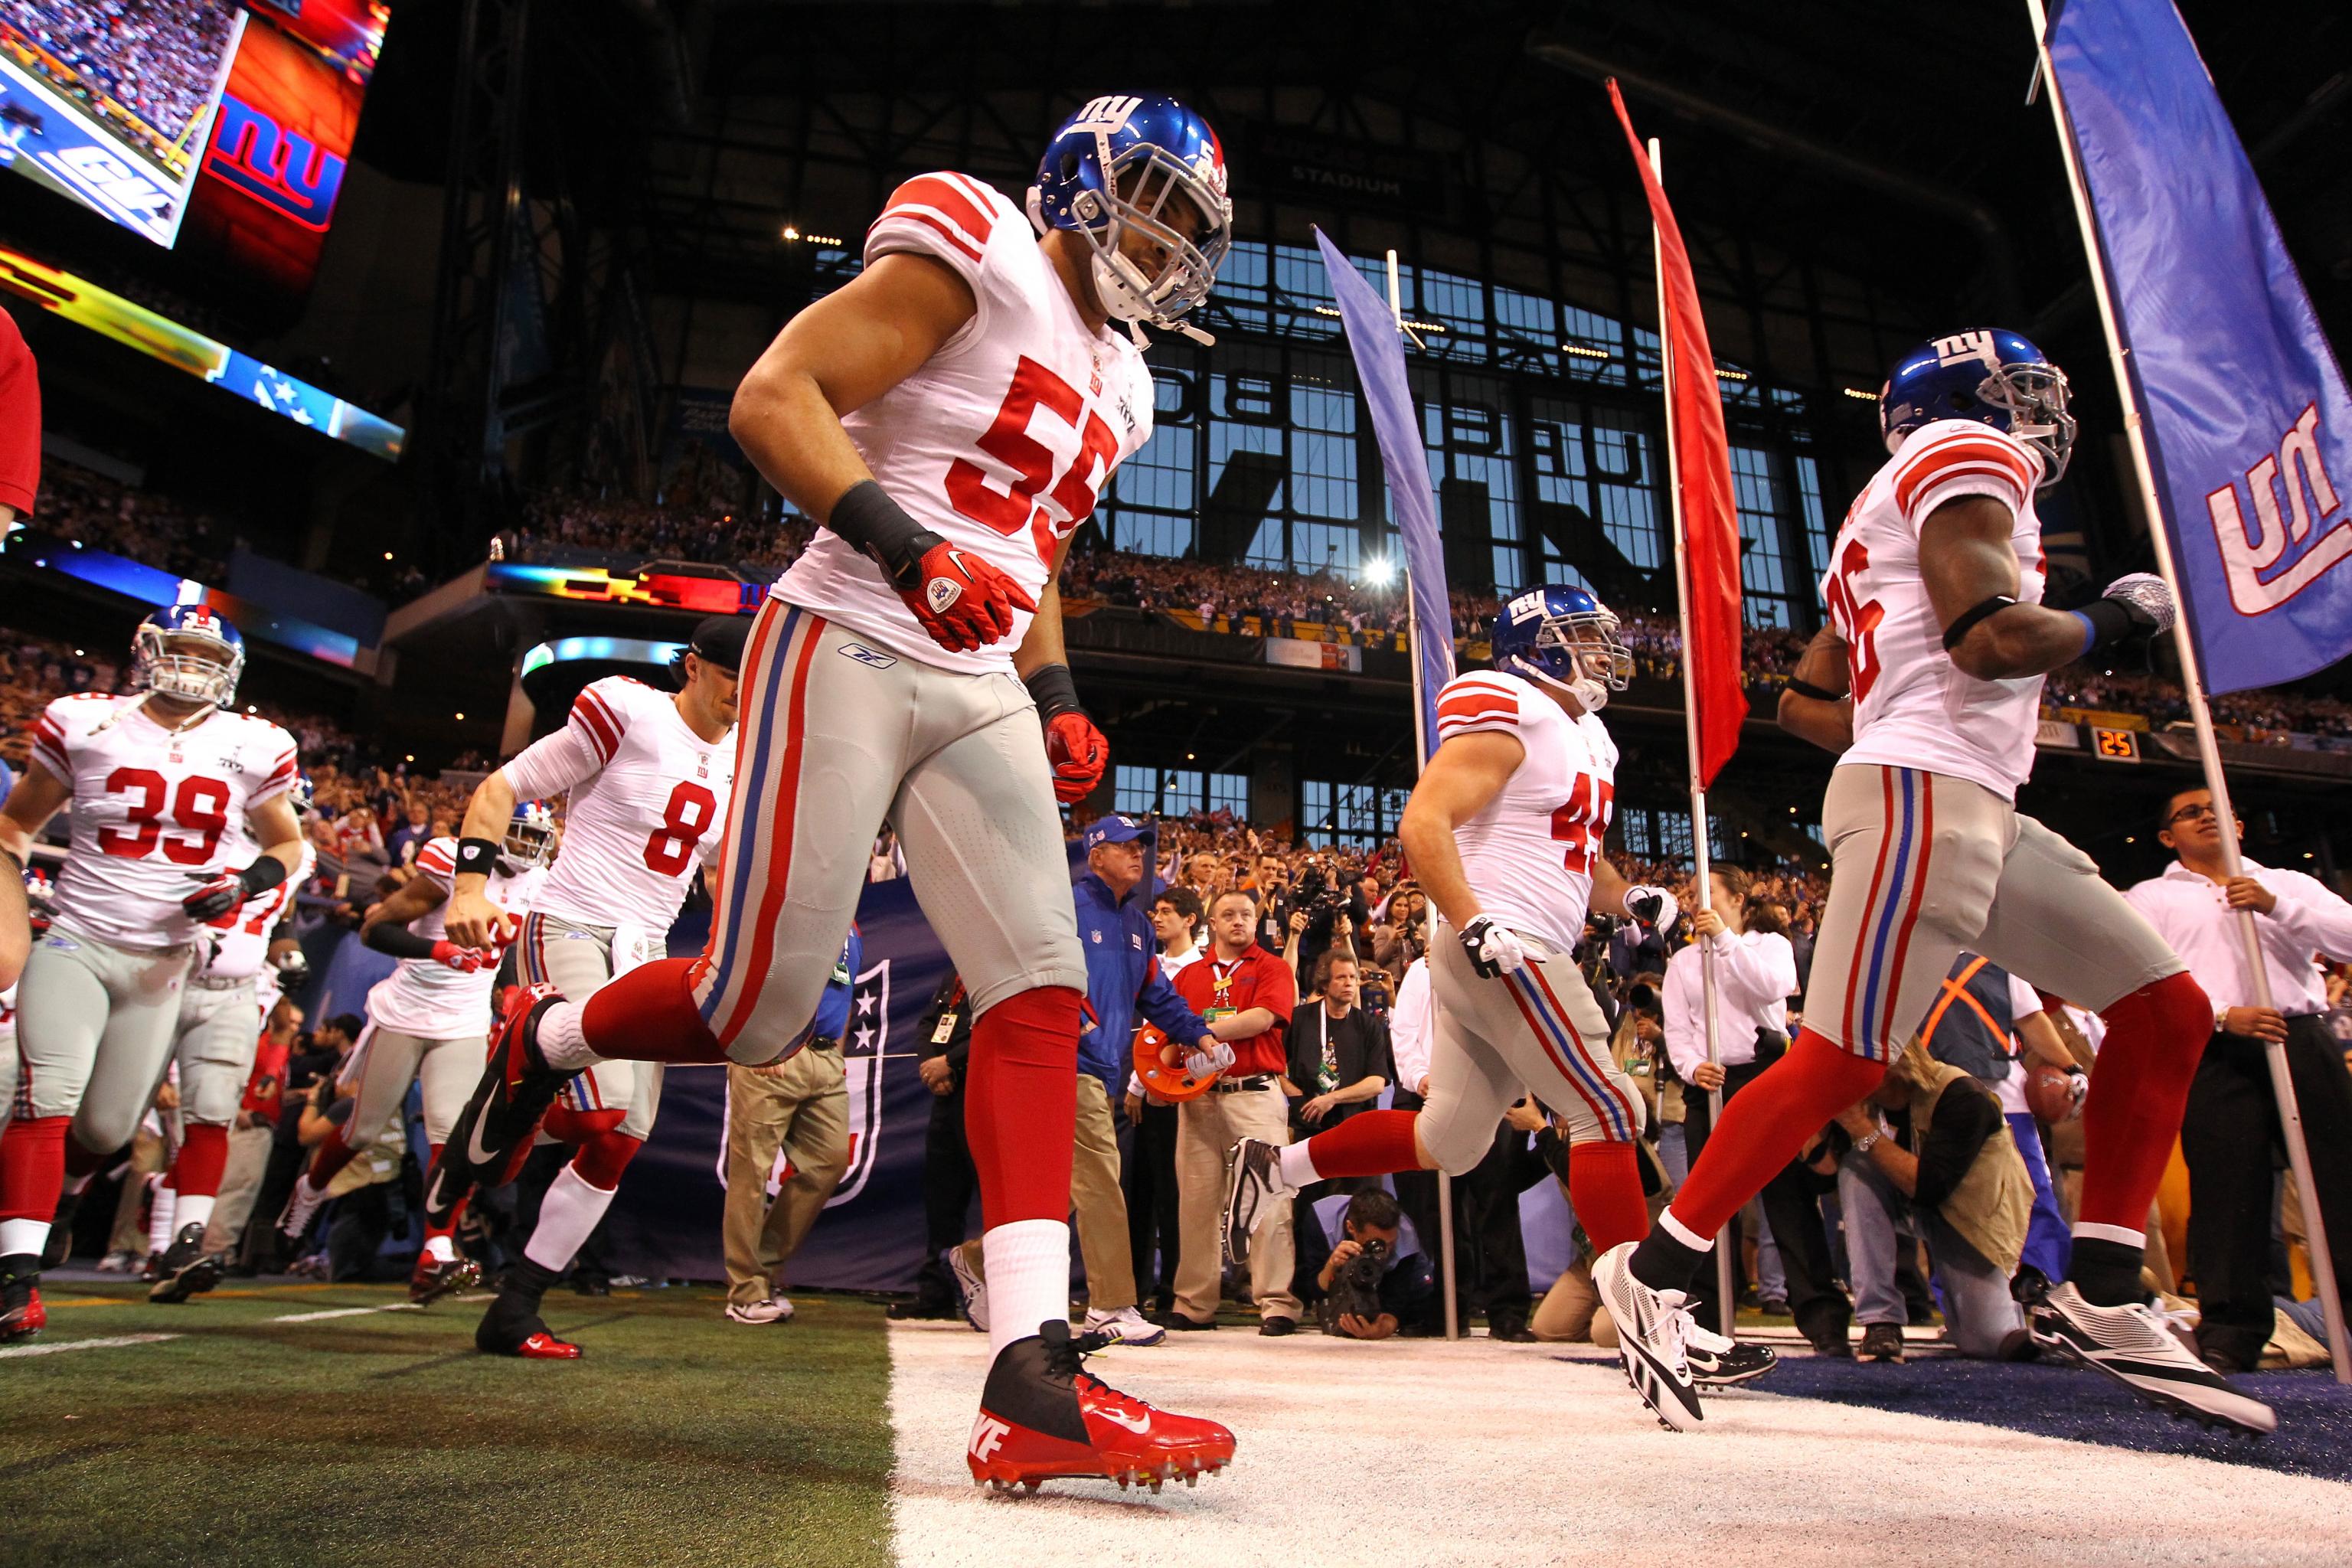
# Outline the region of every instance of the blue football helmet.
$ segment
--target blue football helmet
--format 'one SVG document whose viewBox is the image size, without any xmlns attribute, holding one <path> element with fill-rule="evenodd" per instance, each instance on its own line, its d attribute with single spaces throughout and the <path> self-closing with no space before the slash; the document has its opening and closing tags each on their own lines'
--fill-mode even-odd
<svg viewBox="0 0 2352 1568">
<path fill-rule="evenodd" d="M 1609 692 L 1626 689 L 1633 672 L 1633 656 L 1621 638 L 1619 619 L 1585 589 L 1551 584 L 1519 594 L 1503 604 L 1493 622 L 1490 636 L 1495 668 L 1569 692 L 1590 712 L 1605 705 Z"/>
<path fill-rule="evenodd" d="M 242 638 L 236 627 L 215 610 L 198 603 L 163 607 L 149 615 L 133 632 L 131 681 L 132 689 L 226 707 L 234 696 L 246 658 Z"/>
<path fill-rule="evenodd" d="M 306 771 L 298 770 L 294 781 L 288 793 L 288 798 L 298 816 L 308 816 L 315 808 L 315 784 Z"/>
<path fill-rule="evenodd" d="M 1041 160 L 1036 183 L 1027 193 L 1027 212 L 1040 235 L 1057 228 L 1083 236 L 1093 253 L 1092 277 L 1100 300 L 1112 318 L 1206 337 L 1180 319 L 1205 299 L 1232 240 L 1233 213 L 1221 141 L 1202 116 L 1165 95 L 1107 95 L 1091 100 L 1056 132 Z M 1143 236 L 1157 250 L 1156 271 L 1120 247 L 1129 230 Z"/>
<path fill-rule="evenodd" d="M 551 808 L 543 801 L 533 800 L 516 803 L 502 845 L 502 857 L 526 868 L 546 866 L 552 859 L 557 839 L 556 825 Z"/>
<path fill-rule="evenodd" d="M 1882 390 L 1880 413 L 1884 442 L 1891 455 L 1913 428 L 1938 419 L 1974 419 L 2003 431 L 2039 452 L 2045 461 L 2038 489 L 2056 484 L 2068 462 L 2077 426 L 2066 410 L 2069 388 L 2066 376 L 2029 341 L 2012 331 L 1990 329 L 1961 331 L 1925 342 L 1900 358 Z"/>
</svg>

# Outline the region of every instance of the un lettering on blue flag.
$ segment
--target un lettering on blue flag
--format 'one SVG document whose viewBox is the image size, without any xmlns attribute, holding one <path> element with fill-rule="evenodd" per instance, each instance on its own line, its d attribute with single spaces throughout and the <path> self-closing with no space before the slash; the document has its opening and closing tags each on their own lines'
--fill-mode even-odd
<svg viewBox="0 0 2352 1568">
<path fill-rule="evenodd" d="M 2221 693 L 2291 680 L 2352 655 L 2352 399 L 2244 151 L 2181 19 L 2171 5 L 2109 0 L 2072 0 L 2050 31 L 2050 51 L 2095 215 L 2198 653 L 2209 689 Z"/>
</svg>

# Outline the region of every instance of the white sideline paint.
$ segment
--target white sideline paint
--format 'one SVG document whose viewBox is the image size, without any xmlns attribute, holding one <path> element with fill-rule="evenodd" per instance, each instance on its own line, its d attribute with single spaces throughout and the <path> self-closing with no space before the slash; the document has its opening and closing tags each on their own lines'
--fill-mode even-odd
<svg viewBox="0 0 2352 1568">
<path fill-rule="evenodd" d="M 81 1351 L 128 1346 L 165 1342 L 183 1337 L 176 1333 L 145 1333 L 52 1342 L 40 1342 L 0 1348 L 0 1358 L 33 1357 Z"/>
<path fill-rule="evenodd" d="M 423 1310 L 420 1304 L 404 1301 L 384 1305 L 348 1308 L 276 1316 L 266 1321 L 275 1323 L 301 1323 L 390 1311 Z"/>
<path fill-rule="evenodd" d="M 1752 1392 L 1710 1397 L 1705 1428 L 1684 1436 L 1661 1431 L 1611 1362 L 1557 1360 L 1591 1348 L 1421 1341 L 1346 1343 L 1308 1332 L 1276 1342 L 1233 1329 L 1092 1359 L 1089 1369 L 1139 1397 L 1227 1423 L 1238 1435 L 1235 1465 L 1194 1488 L 1124 1493 L 1109 1482 L 1048 1482 L 1034 1497 L 984 1495 L 971 1485 L 962 1454 L 985 1368 L 986 1341 L 959 1324 L 892 1324 L 892 1551 L 904 1568 L 1004 1568 L 1004 1564 L 1389 1563 L 1458 1568 L 1682 1561 L 1791 1568 L 1843 1568 L 1927 1553 L 1937 1563 L 1984 1564 L 2327 1564 L 2352 1563 L 2352 1486 L 2189 1458 L 2084 1445 L 2000 1428 Z"/>
</svg>

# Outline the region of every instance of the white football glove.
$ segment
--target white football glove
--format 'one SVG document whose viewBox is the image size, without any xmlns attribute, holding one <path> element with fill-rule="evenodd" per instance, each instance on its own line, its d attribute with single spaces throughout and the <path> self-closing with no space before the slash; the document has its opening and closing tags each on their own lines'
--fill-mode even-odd
<svg viewBox="0 0 2352 1568">
<path fill-rule="evenodd" d="M 1475 972 L 1481 977 L 1493 979 L 1517 971 L 1528 963 L 1531 955 L 1527 944 L 1515 932 L 1482 914 L 1474 918 L 1457 936 Z"/>
<path fill-rule="evenodd" d="M 1195 1049 L 1187 1053 L 1183 1059 L 1186 1071 L 1197 1078 L 1206 1078 L 1233 1067 L 1235 1058 L 1231 1045 L 1220 1043 L 1212 1050 Z"/>
<path fill-rule="evenodd" d="M 2116 579 L 2105 588 L 2102 597 L 2120 603 L 2131 616 L 2136 626 L 2156 636 L 2170 631 L 2177 618 L 2177 605 L 2168 584 L 2159 575 L 2137 572 Z"/>
<path fill-rule="evenodd" d="M 1679 913 L 1678 901 L 1670 890 L 1652 885 L 1635 885 L 1628 888 L 1623 896 L 1624 906 L 1631 916 L 1638 921 L 1662 932 L 1672 924 Z"/>
</svg>

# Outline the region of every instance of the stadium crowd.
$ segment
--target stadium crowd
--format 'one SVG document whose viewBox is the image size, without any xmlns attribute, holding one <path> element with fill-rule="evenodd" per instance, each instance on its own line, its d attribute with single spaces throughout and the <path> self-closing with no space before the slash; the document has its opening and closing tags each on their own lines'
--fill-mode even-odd
<svg viewBox="0 0 2352 1568">
<path fill-rule="evenodd" d="M 97 4 L 67 5 L 52 0 L 0 0 L 0 20 L 70 71 L 72 79 L 61 84 L 83 96 L 118 106 L 156 133 L 163 145 L 179 142 L 218 80 L 237 9 L 229 0 L 101 0 Z"/>
</svg>

